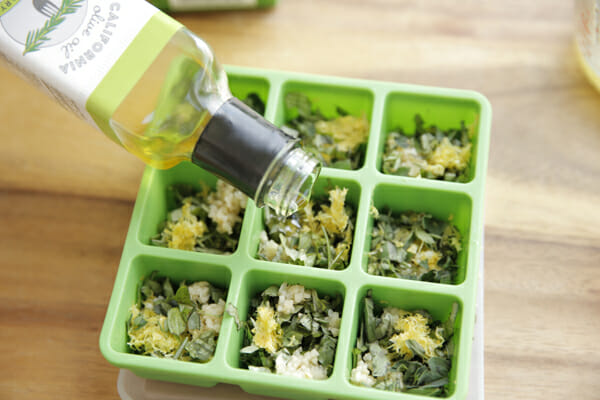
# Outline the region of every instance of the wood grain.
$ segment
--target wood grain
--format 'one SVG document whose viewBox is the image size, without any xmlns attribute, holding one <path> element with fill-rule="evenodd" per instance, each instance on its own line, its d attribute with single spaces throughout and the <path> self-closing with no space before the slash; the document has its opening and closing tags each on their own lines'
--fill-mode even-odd
<svg viewBox="0 0 600 400">
<path fill-rule="evenodd" d="M 486 191 L 485 290 L 485 387 L 487 399 L 600 399 L 600 212 L 600 95 L 587 83 L 574 57 L 572 2 L 556 0 L 486 2 L 449 0 L 437 1 L 398 0 L 284 1 L 270 11 L 177 14 L 177 18 L 210 43 L 222 63 L 229 64 L 478 90 L 490 99 L 493 109 L 493 131 Z M 2 257 L 0 277 L 0 399 L 115 398 L 117 370 L 103 359 L 96 344 L 114 279 L 143 165 L 131 156 L 3 68 L 0 72 L 0 253 Z"/>
</svg>

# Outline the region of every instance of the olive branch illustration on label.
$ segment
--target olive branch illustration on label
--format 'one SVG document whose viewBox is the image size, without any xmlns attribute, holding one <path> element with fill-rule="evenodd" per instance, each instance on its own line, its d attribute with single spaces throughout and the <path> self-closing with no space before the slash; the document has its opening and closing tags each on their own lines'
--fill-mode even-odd
<svg viewBox="0 0 600 400">
<path fill-rule="evenodd" d="M 42 45 L 50 39 L 49 36 L 51 32 L 58 28 L 58 27 L 65 19 L 66 15 L 75 13 L 77 10 L 85 0 L 63 0 L 61 5 L 54 14 L 52 14 L 42 27 L 33 31 L 29 31 L 26 38 L 25 49 L 24 47 L 23 55 L 32 52 L 38 51 Z M 35 6 L 36 0 L 34 0 L 34 4 Z M 49 4 L 49 0 L 45 0 L 47 1 Z"/>
</svg>

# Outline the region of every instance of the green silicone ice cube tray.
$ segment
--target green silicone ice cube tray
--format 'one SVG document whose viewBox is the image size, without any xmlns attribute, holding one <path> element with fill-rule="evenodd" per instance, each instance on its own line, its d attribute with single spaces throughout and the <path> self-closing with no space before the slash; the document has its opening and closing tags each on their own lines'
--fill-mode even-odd
<svg viewBox="0 0 600 400">
<path fill-rule="evenodd" d="M 244 217 L 237 250 L 231 255 L 207 254 L 150 246 L 150 238 L 158 233 L 159 225 L 173 205 L 167 194 L 167 187 L 172 183 L 207 184 L 214 187 L 217 178 L 187 162 L 168 170 L 146 169 L 142 179 L 114 286 L 100 338 L 100 348 L 105 358 L 116 366 L 128 369 L 145 378 L 203 386 L 211 386 L 221 382 L 235 384 L 250 393 L 297 399 L 415 399 L 424 397 L 351 385 L 352 351 L 356 343 L 363 298 L 370 289 L 375 299 L 403 309 L 427 309 L 435 319 L 446 320 L 455 301 L 460 305 L 453 338 L 455 350 L 452 360 L 448 399 L 463 399 L 467 396 L 469 366 L 475 315 L 476 288 L 482 249 L 484 189 L 491 121 L 491 108 L 486 98 L 476 92 L 383 82 L 234 67 L 227 67 L 233 95 L 242 98 L 254 91 L 266 102 L 265 117 L 277 125 L 282 125 L 289 116 L 284 104 L 285 94 L 292 91 L 304 92 L 325 116 L 334 116 L 337 105 L 354 115 L 366 115 L 370 122 L 370 131 L 363 167 L 354 171 L 324 168 L 315 186 L 315 195 L 323 195 L 330 184 L 348 187 L 347 201 L 357 210 L 354 240 L 349 266 L 340 272 L 259 260 L 257 256 L 259 235 L 263 227 L 263 211 L 249 201 Z M 206 280 L 228 290 L 227 301 L 236 306 L 242 319 L 247 317 L 250 299 L 269 286 L 286 282 L 316 289 L 321 294 L 341 294 L 344 299 L 339 337 L 332 374 L 326 380 L 314 381 L 246 370 L 239 367 L 239 351 L 242 345 L 242 331 L 237 331 L 233 318 L 225 314 L 213 359 L 205 364 L 157 358 L 133 354 L 128 349 L 126 327 L 130 306 L 135 303 L 139 282 L 153 270 L 176 281 Z M 411 210 L 430 213 L 441 220 L 452 217 L 463 238 L 463 248 L 458 259 L 459 269 L 455 284 L 443 284 L 374 276 L 365 272 L 373 219 L 369 212 L 371 204 L 378 208 L 388 207 L 395 212 Z M 461 121 L 474 127 L 471 166 L 467 183 L 459 183 L 386 175 L 379 172 L 386 135 L 392 130 L 402 126 L 407 132 L 414 131 L 414 115 L 419 112 L 427 124 L 436 124 L 442 129 L 460 126 Z"/>
</svg>

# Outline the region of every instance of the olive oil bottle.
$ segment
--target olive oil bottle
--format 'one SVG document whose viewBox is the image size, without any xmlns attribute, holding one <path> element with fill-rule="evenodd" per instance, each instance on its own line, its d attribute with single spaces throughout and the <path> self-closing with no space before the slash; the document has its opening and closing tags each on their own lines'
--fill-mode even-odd
<svg viewBox="0 0 600 400">
<path fill-rule="evenodd" d="M 283 215 L 292 214 L 308 200 L 312 186 L 320 171 L 320 163 L 299 148 L 297 142 L 230 94 L 226 75 L 208 45 L 180 24 L 143 0 L 104 1 L 95 0 L 0 0 L 0 56 L 18 72 L 67 108 L 97 127 L 111 139 L 152 167 L 161 169 L 170 168 L 183 161 L 190 161 L 210 171 L 238 188 L 254 200 L 259 207 L 266 205 Z"/>
<path fill-rule="evenodd" d="M 277 0 L 148 0 L 153 4 L 162 10 L 170 12 L 210 11 L 219 10 L 255 9 L 260 8 L 265 8 L 274 6 L 277 2 Z"/>
</svg>

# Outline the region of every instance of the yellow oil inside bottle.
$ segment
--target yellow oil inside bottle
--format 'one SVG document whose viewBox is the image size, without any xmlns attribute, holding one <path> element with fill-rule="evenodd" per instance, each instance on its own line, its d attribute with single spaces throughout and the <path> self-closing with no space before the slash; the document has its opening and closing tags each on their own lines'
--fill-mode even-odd
<svg viewBox="0 0 600 400">
<path fill-rule="evenodd" d="M 176 34 L 132 89 L 111 118 L 111 126 L 124 147 L 152 167 L 160 169 L 170 168 L 185 160 L 189 160 L 198 138 L 211 117 L 210 112 L 196 101 L 190 98 L 190 91 L 198 87 L 198 77 L 212 72 L 206 69 L 200 55 L 189 53 L 182 53 L 182 40 L 188 40 L 188 36 L 182 37 Z"/>
</svg>

